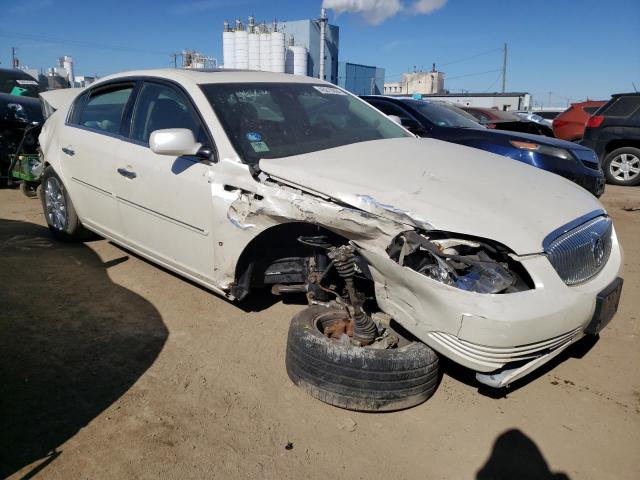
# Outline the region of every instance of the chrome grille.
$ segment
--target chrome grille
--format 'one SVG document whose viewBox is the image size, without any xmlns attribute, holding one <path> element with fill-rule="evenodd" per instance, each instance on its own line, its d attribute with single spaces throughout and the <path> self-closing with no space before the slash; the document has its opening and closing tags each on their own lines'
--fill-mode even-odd
<svg viewBox="0 0 640 480">
<path fill-rule="evenodd" d="M 545 250 L 552 265 L 564 282 L 568 285 L 573 285 L 581 283 L 595 276 L 605 265 L 610 255 L 612 243 L 612 220 L 606 216 L 599 216 L 559 236 L 550 242 Z"/>
</svg>

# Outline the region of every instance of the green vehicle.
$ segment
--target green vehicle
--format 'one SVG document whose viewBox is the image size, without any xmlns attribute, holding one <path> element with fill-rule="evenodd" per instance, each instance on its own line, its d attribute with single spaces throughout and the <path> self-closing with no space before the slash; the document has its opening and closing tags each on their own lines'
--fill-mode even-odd
<svg viewBox="0 0 640 480">
<path fill-rule="evenodd" d="M 38 153 L 38 136 L 44 120 L 41 101 L 38 96 L 41 90 L 39 84 L 29 75 L 19 70 L 0 69 L 0 186 L 11 184 L 14 179 L 21 180 L 21 189 L 30 196 L 34 195 L 39 181 L 37 166 L 39 162 Z"/>
</svg>

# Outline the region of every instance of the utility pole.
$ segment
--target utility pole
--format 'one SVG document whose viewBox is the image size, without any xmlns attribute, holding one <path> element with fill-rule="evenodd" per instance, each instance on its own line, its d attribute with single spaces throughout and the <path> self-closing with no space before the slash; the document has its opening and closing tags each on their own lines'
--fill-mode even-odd
<svg viewBox="0 0 640 480">
<path fill-rule="evenodd" d="M 553 92 L 551 91 L 552 90 L 548 91 L 548 102 L 547 107 L 550 107 L 551 105 L 551 96 Z"/>
<path fill-rule="evenodd" d="M 503 66 L 502 69 L 502 93 L 505 93 L 506 89 L 506 81 L 507 59 L 507 55 L 508 53 L 507 48 L 507 44 L 505 41 L 504 46 Z"/>
<path fill-rule="evenodd" d="M 16 47 L 12 47 L 12 68 L 15 69 L 17 68 L 17 61 L 18 61 L 16 57 Z"/>
<path fill-rule="evenodd" d="M 170 55 L 173 61 L 173 64 L 174 68 L 177 68 L 177 58 L 178 54 L 177 53 L 173 53 Z"/>
</svg>

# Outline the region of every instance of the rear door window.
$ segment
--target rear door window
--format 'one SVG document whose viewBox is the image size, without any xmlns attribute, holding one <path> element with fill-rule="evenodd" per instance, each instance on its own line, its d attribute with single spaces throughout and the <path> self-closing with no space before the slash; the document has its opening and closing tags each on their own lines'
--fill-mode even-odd
<svg viewBox="0 0 640 480">
<path fill-rule="evenodd" d="M 93 92 L 88 99 L 77 117 L 74 114 L 74 120 L 78 125 L 107 133 L 115 134 L 119 134 L 121 128 L 124 109 L 130 97 L 133 90 L 133 84 L 127 84 L 98 90 Z"/>
</svg>

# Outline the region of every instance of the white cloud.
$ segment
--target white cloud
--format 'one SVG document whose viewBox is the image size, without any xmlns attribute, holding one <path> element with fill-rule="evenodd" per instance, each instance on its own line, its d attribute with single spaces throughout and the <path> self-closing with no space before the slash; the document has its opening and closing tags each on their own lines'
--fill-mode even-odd
<svg viewBox="0 0 640 480">
<path fill-rule="evenodd" d="M 416 0 L 411 7 L 411 10 L 416 14 L 428 14 L 443 7 L 447 2 L 447 0 Z"/>
<path fill-rule="evenodd" d="M 372 25 L 376 25 L 381 23 L 400 12 L 403 6 L 400 0 L 323 0 L 323 7 L 332 9 L 336 14 L 347 13 L 358 13 L 362 15 L 365 20 Z"/>
<path fill-rule="evenodd" d="M 408 3 L 404 3 L 400 0 L 323 0 L 322 7 L 332 9 L 336 15 L 343 13 L 351 13 L 360 14 L 366 22 L 376 26 L 399 13 L 408 13 L 417 15 L 428 14 L 436 10 L 441 8 L 446 4 L 447 0 L 414 0 Z"/>
</svg>

